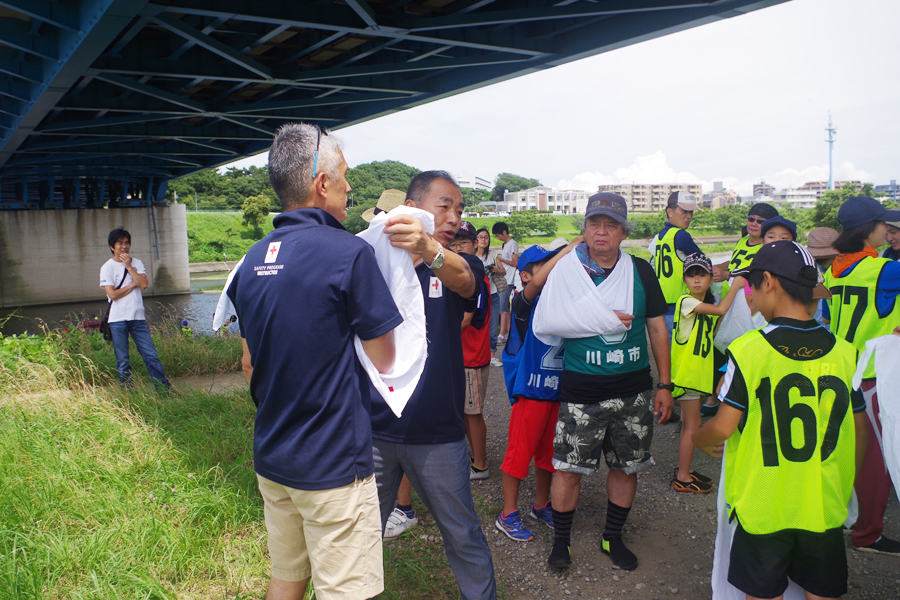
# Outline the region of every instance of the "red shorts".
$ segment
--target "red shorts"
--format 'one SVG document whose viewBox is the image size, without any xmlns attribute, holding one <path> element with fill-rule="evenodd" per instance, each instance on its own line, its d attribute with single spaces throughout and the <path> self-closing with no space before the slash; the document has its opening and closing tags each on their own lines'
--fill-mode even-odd
<svg viewBox="0 0 900 600">
<path fill-rule="evenodd" d="M 559 410 L 559 402 L 540 401 L 522 397 L 512 405 L 510 418 L 507 450 L 501 467 L 502 471 L 518 479 L 526 479 L 530 464 L 533 457 L 535 466 L 550 472 L 555 472 L 552 462 L 554 451 L 553 441 Z"/>
</svg>

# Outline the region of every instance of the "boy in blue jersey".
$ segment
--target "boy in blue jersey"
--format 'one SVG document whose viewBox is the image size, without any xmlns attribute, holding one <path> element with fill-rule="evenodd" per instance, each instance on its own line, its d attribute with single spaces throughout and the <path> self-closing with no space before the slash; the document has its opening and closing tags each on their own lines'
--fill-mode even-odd
<svg viewBox="0 0 900 600">
<path fill-rule="evenodd" d="M 562 250 L 550 251 L 536 245 L 525 250 L 517 259 L 524 290 L 512 299 L 513 325 L 510 329 L 508 342 L 503 352 L 504 375 L 510 400 L 513 404 L 510 419 L 507 451 L 502 465 L 504 506 L 495 523 L 498 529 L 515 541 L 531 541 L 534 535 L 522 522 L 517 503 L 521 481 L 527 477 L 530 463 L 534 458 L 536 485 L 536 497 L 528 516 L 554 527 L 549 495 L 552 473 L 553 441 L 559 407 L 559 378 L 562 372 L 562 345 L 552 348 L 537 339 L 532 330 L 532 319 L 540 294 L 549 274 L 559 259 L 584 240 L 580 235 Z"/>
</svg>

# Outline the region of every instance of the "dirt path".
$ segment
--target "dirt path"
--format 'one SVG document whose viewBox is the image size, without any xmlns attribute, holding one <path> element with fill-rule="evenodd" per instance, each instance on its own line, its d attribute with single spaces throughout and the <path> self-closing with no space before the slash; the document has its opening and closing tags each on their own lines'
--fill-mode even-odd
<svg viewBox="0 0 900 600">
<path fill-rule="evenodd" d="M 572 530 L 572 568 L 562 572 L 548 567 L 546 561 L 552 542 L 552 530 L 527 519 L 536 539 L 527 543 L 513 542 L 497 530 L 492 521 L 485 520 L 483 527 L 491 548 L 496 571 L 510 600 L 538 600 L 576 598 L 603 600 L 616 598 L 697 600 L 711 598 L 710 578 L 716 529 L 715 494 L 703 495 L 676 493 L 668 486 L 677 460 L 678 435 L 673 424 L 655 426 L 652 451 L 657 466 L 640 475 L 636 498 L 625 529 L 625 541 L 641 561 L 636 571 L 626 572 L 613 568 L 609 559 L 599 551 L 599 541 L 605 521 L 606 506 L 605 467 L 596 475 L 583 478 L 580 498 Z M 485 413 L 488 429 L 487 451 L 491 475 L 489 479 L 473 483 L 473 491 L 498 506 L 502 505 L 501 473 L 500 467 L 505 452 L 510 409 L 500 368 L 491 367 Z M 887 600 L 900 598 L 900 559 L 852 551 L 848 539 L 848 556 L 850 571 L 850 592 L 844 597 L 849 600 Z M 227 374 L 218 376 L 178 378 L 175 387 L 192 386 L 216 392 L 247 386 L 242 374 Z M 900 509 L 896 496 L 892 494 L 886 517 L 885 534 L 894 539 L 900 539 Z M 719 481 L 719 462 L 697 451 L 693 468 Z M 534 497 L 533 468 L 530 476 L 522 485 L 518 507 L 525 513 Z"/>
</svg>

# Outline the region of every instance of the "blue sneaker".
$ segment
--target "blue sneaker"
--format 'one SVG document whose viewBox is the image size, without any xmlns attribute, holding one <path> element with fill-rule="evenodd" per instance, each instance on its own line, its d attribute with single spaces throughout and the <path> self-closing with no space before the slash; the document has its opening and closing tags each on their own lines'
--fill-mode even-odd
<svg viewBox="0 0 900 600">
<path fill-rule="evenodd" d="M 518 510 L 514 510 L 504 518 L 502 510 L 495 523 L 496 527 L 508 537 L 514 541 L 525 542 L 533 540 L 533 535 L 527 527 L 523 523 Z"/>
<path fill-rule="evenodd" d="M 538 508 L 533 504 L 528 516 L 534 519 L 541 521 L 549 527 L 554 528 L 551 503 L 549 500 L 543 508 Z"/>
</svg>

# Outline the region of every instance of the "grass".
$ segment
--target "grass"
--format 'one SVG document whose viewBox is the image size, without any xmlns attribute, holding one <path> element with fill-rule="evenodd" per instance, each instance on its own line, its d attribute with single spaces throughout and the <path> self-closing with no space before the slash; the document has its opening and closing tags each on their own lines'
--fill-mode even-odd
<svg viewBox="0 0 900 600">
<path fill-rule="evenodd" d="M 252 436 L 255 408 L 246 391 L 215 393 L 188 388 L 166 397 L 152 387 L 136 351 L 131 363 L 137 379 L 133 392 L 123 392 L 117 383 L 111 344 L 74 329 L 33 336 L 0 338 L 0 540 L 0 599 L 198 599 L 202 598 L 257 599 L 265 595 L 269 567 L 263 511 L 252 463 Z M 424 524 L 385 546 L 386 600 L 459 598 L 436 525 L 422 504 L 415 500 Z M 153 337 L 166 373 L 171 376 L 237 372 L 241 341 L 234 338 L 184 338 L 177 332 L 156 329 Z M 478 512 L 489 522 L 501 508 L 476 496 Z"/>
<path fill-rule="evenodd" d="M 226 213 L 187 213 L 189 263 L 223 261 L 223 253 L 227 254 L 228 260 L 239 260 L 261 236 L 257 236 L 252 227 L 242 224 L 242 214 Z M 270 214 L 261 228 L 264 235 L 273 229 L 272 221 L 274 217 Z"/>
</svg>

